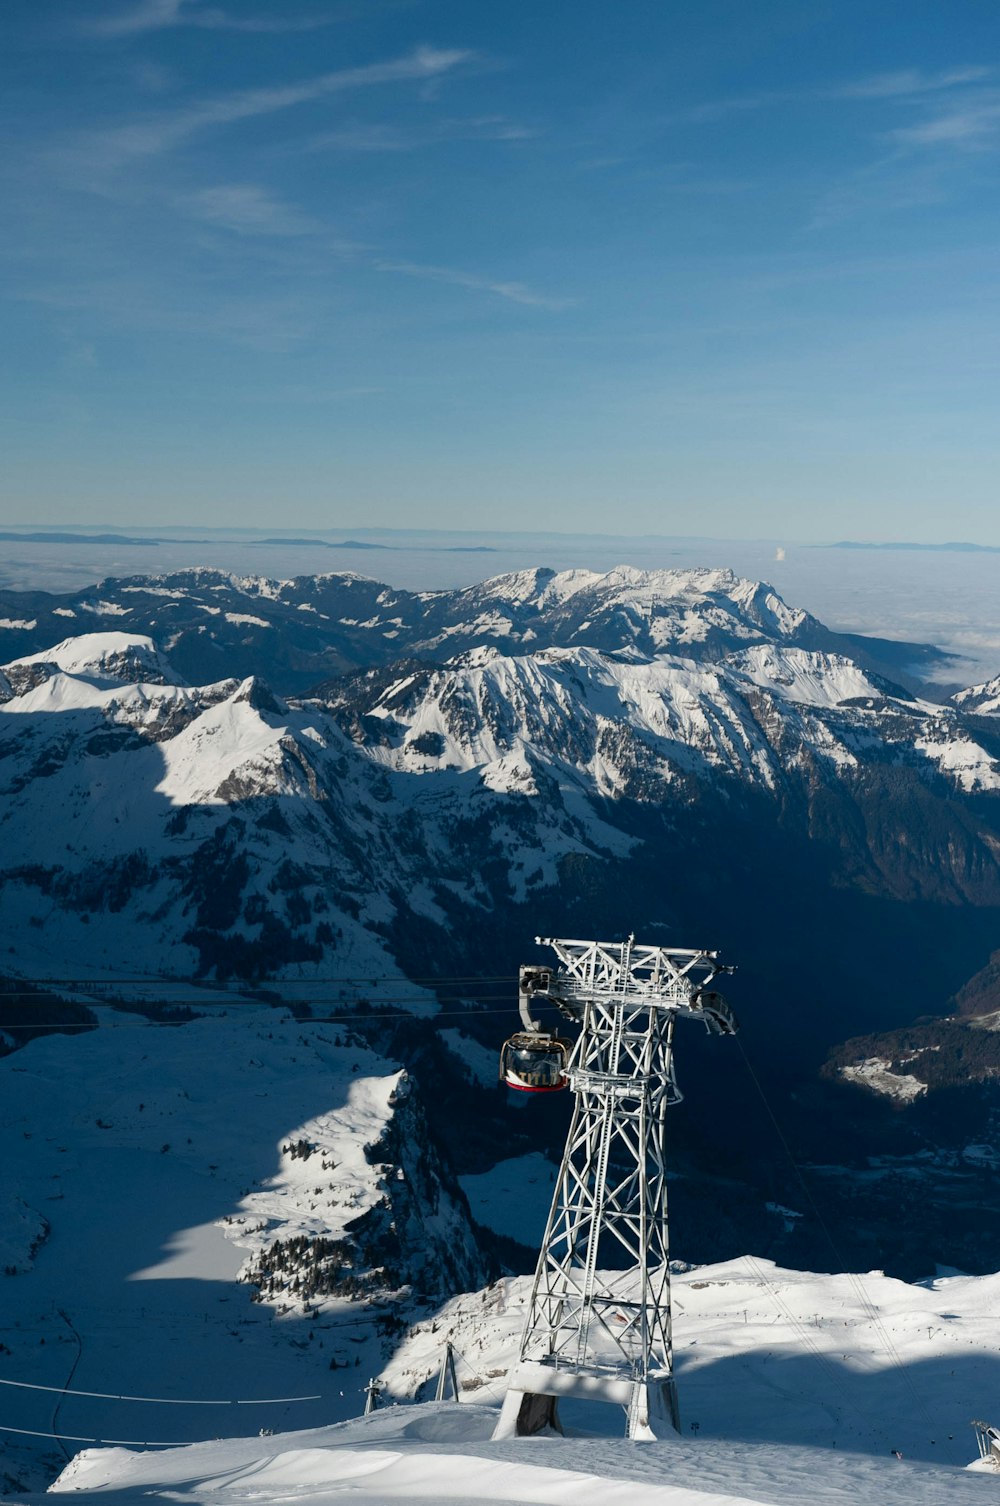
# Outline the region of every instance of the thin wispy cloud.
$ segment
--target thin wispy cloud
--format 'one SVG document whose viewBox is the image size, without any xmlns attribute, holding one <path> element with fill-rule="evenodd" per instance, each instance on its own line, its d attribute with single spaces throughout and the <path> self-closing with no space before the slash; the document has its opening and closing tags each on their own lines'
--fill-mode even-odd
<svg viewBox="0 0 1000 1506">
<path fill-rule="evenodd" d="M 900 147 L 957 147 L 969 149 L 979 149 L 996 143 L 1000 122 L 1000 97 L 994 95 L 990 98 L 940 113 L 921 123 L 897 129 L 891 133 L 891 139 Z"/>
<path fill-rule="evenodd" d="M 553 310 L 564 309 L 570 305 L 570 300 L 550 296 L 536 291 L 521 282 L 496 280 L 453 268 L 380 258 L 374 258 L 371 264 L 378 271 L 453 285 L 474 291 L 485 292 L 514 303 L 528 307 Z"/>
<path fill-rule="evenodd" d="M 295 84 L 270 86 L 234 92 L 194 103 L 173 111 L 146 116 L 122 126 L 91 134 L 76 141 L 69 155 L 82 165 L 89 163 L 96 169 L 111 170 L 133 161 L 162 154 L 209 129 L 277 113 L 338 94 L 394 83 L 432 79 L 450 72 L 473 57 L 469 50 L 420 47 L 408 55 L 383 62 L 317 75 Z"/>
<path fill-rule="evenodd" d="M 282 402 L 294 403 L 297 407 L 331 405 L 384 396 L 390 391 L 387 387 L 380 385 L 362 385 L 338 387 L 330 387 L 306 383 L 287 383 L 279 387 L 262 392 L 254 389 L 239 395 L 244 402 L 271 405 Z"/>
<path fill-rule="evenodd" d="M 514 142 L 534 139 L 538 133 L 532 129 L 500 116 L 478 117 L 440 120 L 423 126 L 409 127 L 378 122 L 371 123 L 355 122 L 311 138 L 304 146 L 307 151 L 332 151 L 346 153 L 405 153 L 452 141 L 483 141 Z"/>
<path fill-rule="evenodd" d="M 340 19 L 346 19 L 342 11 L 314 16 L 258 17 L 237 15 L 219 8 L 202 6 L 195 0 L 142 0 L 141 4 L 84 22 L 83 31 L 98 37 L 117 38 L 136 36 L 159 30 L 183 27 L 265 34 L 308 31 L 327 26 Z"/>
<path fill-rule="evenodd" d="M 683 119 L 697 123 L 709 123 L 734 114 L 761 110 L 777 105 L 815 101 L 860 100 L 899 100 L 914 99 L 984 83 L 996 71 L 985 66 L 969 65 L 932 72 L 909 69 L 864 76 L 860 78 L 806 89 L 768 90 L 706 102 L 683 113 Z"/>
<path fill-rule="evenodd" d="M 921 117 L 878 135 L 881 153 L 863 168 L 847 176 L 823 195 L 812 217 L 810 228 L 821 230 L 854 217 L 944 206 L 970 181 L 967 173 L 956 170 L 960 156 L 994 152 L 1000 145 L 1000 90 L 983 85 L 991 70 L 964 69 L 936 75 L 937 91 L 926 88 L 910 113 Z M 902 76 L 885 75 L 879 98 L 911 99 L 912 91 L 904 90 Z"/>
<path fill-rule="evenodd" d="M 949 177 L 935 166 L 920 162 L 905 162 L 897 155 L 879 160 L 829 188 L 817 202 L 806 228 L 813 231 L 825 231 L 844 222 L 862 217 L 882 216 L 906 211 L 932 208 L 947 203 L 952 187 Z"/>
<path fill-rule="evenodd" d="M 994 71 L 986 66 L 968 66 L 945 70 L 938 73 L 924 73 L 911 69 L 875 75 L 842 85 L 834 93 L 834 97 L 884 99 L 912 97 L 984 82 Z"/>
<path fill-rule="evenodd" d="M 112 37 L 133 35 L 180 24 L 180 17 L 185 0 L 144 0 L 129 10 L 98 18 L 90 19 L 82 23 L 82 29 L 95 35 Z"/>
<path fill-rule="evenodd" d="M 321 227 L 315 219 L 286 204 L 260 185 L 244 183 L 230 183 L 207 187 L 175 198 L 174 203 L 181 211 L 206 224 L 242 235 L 259 235 L 285 237 L 313 234 Z"/>
<path fill-rule="evenodd" d="M 1000 95 L 991 90 L 988 96 L 929 115 L 920 122 L 891 130 L 879 138 L 884 149 L 875 159 L 828 188 L 817 203 L 808 228 L 822 231 L 850 219 L 905 211 L 943 207 L 972 182 L 967 171 L 961 171 L 961 154 L 973 161 L 977 155 L 1000 150 Z"/>
<path fill-rule="evenodd" d="M 947 202 L 956 188 L 940 161 L 927 156 L 931 148 L 982 150 L 997 144 L 1000 131 L 1000 95 L 993 83 L 998 70 L 985 65 L 969 64 L 934 70 L 907 68 L 803 88 L 765 91 L 703 103 L 679 117 L 687 122 L 712 123 L 733 115 L 787 106 L 871 104 L 893 112 L 897 121 L 905 111 L 904 123 L 868 133 L 869 144 L 875 147 L 874 158 L 823 189 L 806 224 L 809 230 L 825 230 L 855 217 L 935 207 Z"/>
<path fill-rule="evenodd" d="M 232 345 L 282 354 L 315 343 L 318 324 L 330 311 L 329 274 L 320 291 L 311 283 L 285 295 L 268 292 L 254 297 L 202 293 L 194 298 L 155 278 L 117 275 L 109 277 L 76 278 L 47 285 L 31 284 L 18 294 L 22 302 L 47 308 L 57 314 L 97 315 L 102 330 L 160 331 L 202 339 L 210 336 Z M 319 239 L 324 255 L 344 267 L 366 267 L 388 275 L 425 279 L 501 299 L 531 309 L 556 311 L 569 307 L 571 301 L 543 294 L 519 282 L 489 278 L 457 269 L 381 258 L 364 248 Z M 377 395 L 383 388 L 365 386 L 340 389 L 326 394 L 327 399 Z"/>
</svg>

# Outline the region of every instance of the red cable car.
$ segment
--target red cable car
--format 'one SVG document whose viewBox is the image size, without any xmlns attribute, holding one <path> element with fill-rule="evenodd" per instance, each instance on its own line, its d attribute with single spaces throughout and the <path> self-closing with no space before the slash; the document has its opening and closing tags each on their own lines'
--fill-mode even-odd
<svg viewBox="0 0 1000 1506">
<path fill-rule="evenodd" d="M 500 1060 L 500 1079 L 510 1087 L 523 1092 L 544 1093 L 559 1091 L 568 1087 L 566 1070 L 572 1045 L 572 1041 L 539 1032 L 518 1032 L 507 1040 L 502 1048 Z"/>
<path fill-rule="evenodd" d="M 532 1004 L 536 998 L 544 1000 L 548 994 L 552 979 L 551 968 L 528 965 L 519 970 L 519 1012 L 525 1029 L 509 1037 L 501 1050 L 499 1076 L 506 1085 L 519 1091 L 535 1093 L 550 1093 L 568 1088 L 567 1068 L 573 1044 L 570 1040 L 542 1031 L 539 1020 L 532 1016 Z"/>
</svg>

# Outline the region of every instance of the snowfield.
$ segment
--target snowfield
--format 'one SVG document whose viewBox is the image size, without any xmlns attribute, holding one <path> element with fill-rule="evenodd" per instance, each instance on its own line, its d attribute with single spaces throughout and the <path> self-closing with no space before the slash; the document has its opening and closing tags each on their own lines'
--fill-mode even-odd
<svg viewBox="0 0 1000 1506">
<path fill-rule="evenodd" d="M 760 1443 L 672 1440 L 649 1445 L 582 1437 L 489 1443 L 496 1412 L 483 1406 L 428 1403 L 421 1407 L 393 1409 L 337 1427 L 253 1441 L 221 1441 L 167 1453 L 138 1455 L 118 1449 L 83 1452 L 52 1487 L 56 1493 L 83 1492 L 110 1506 L 159 1500 L 220 1506 L 224 1503 L 300 1501 L 316 1506 L 332 1503 L 449 1502 L 457 1506 L 514 1506 L 746 1506 L 975 1506 L 996 1498 L 997 1478 L 889 1458 L 885 1460 L 794 1446 L 780 1447 Z"/>
<path fill-rule="evenodd" d="M 74 1038 L 51 1034 L 0 1060 L 0 1139 L 4 1147 L 2 1259 L 0 1279 L 0 1425 L 26 1433 L 0 1433 L 0 1487 L 52 1475 L 60 1446 L 33 1434 L 181 1441 L 347 1418 L 361 1410 L 361 1386 L 391 1352 L 396 1310 L 426 1312 L 428 1296 L 483 1278 L 465 1208 L 441 1184 L 440 1167 L 425 1142 L 404 1074 L 351 1037 L 348 1028 L 298 1022 L 285 1012 L 245 1001 L 174 1028 L 98 1008 L 99 1028 Z M 184 1406 L 115 1402 L 106 1394 L 185 1399 Z"/>
<path fill-rule="evenodd" d="M 970 1420 L 990 1413 L 1000 1373 L 1000 1348 L 993 1318 L 1000 1295 L 1000 1277 L 945 1276 L 910 1285 L 879 1273 L 828 1275 L 782 1269 L 750 1255 L 738 1260 L 676 1272 L 673 1279 L 675 1364 L 685 1445 L 780 1446 L 891 1459 L 896 1449 L 910 1460 L 958 1467 L 977 1455 Z M 411 1329 L 382 1373 L 390 1396 L 400 1401 L 432 1394 L 444 1343 L 455 1345 L 460 1393 L 468 1399 L 500 1404 L 507 1374 L 515 1360 L 531 1278 L 518 1277 L 458 1298 Z M 616 1406 L 561 1402 L 564 1423 L 575 1431 L 617 1433 L 623 1416 Z"/>
<path fill-rule="evenodd" d="M 99 632 L 83 634 L 68 638 L 46 650 L 12 661 L 9 668 L 53 667 L 64 674 L 109 683 L 124 683 L 141 680 L 154 683 L 176 684 L 180 681 L 157 649 L 152 639 L 146 635 L 121 632 Z"/>
<path fill-rule="evenodd" d="M 413 1114 L 405 1075 L 337 1030 L 250 1003 L 226 1006 L 178 1028 L 98 1009 L 101 1027 L 81 1037 L 46 1036 L 0 1061 L 0 1104 L 18 1274 L 0 1280 L 0 1376 L 3 1404 L 0 1481 L 38 1488 L 64 1464 L 56 1491 L 82 1491 L 119 1506 L 152 1498 L 220 1506 L 225 1502 L 514 1502 L 700 1506 L 849 1502 L 867 1506 L 956 1506 L 985 1499 L 998 1482 L 962 1470 L 975 1453 L 969 1418 L 993 1415 L 1000 1363 L 996 1326 L 1000 1277 L 945 1276 L 912 1286 L 880 1275 L 828 1276 L 779 1269 L 754 1257 L 679 1271 L 674 1277 L 676 1366 L 685 1436 L 646 1446 L 623 1441 L 620 1408 L 566 1404 L 568 1436 L 492 1444 L 490 1435 L 517 1345 L 530 1278 L 517 1276 L 439 1303 L 418 1288 L 458 1289 L 477 1263 L 464 1210 L 441 1184 Z M 465 1182 L 480 1220 L 531 1237 L 515 1214 L 525 1177 L 539 1207 L 524 1209 L 530 1224 L 542 1217 L 551 1168 L 536 1154 Z M 359 1281 L 328 1291 L 299 1283 L 319 1268 L 304 1255 L 287 1270 L 270 1254 L 276 1242 L 318 1250 L 355 1239 L 358 1255 L 326 1257 Z M 364 1222 L 392 1216 L 407 1285 L 367 1275 L 389 1225 Z M 460 1400 L 428 1404 L 447 1340 L 455 1344 Z M 360 1420 L 367 1377 L 379 1376 L 389 1407 Z M 268 1269 L 275 1279 L 256 1303 L 245 1278 Z"/>
<path fill-rule="evenodd" d="M 984 1500 L 998 1482 L 962 1470 L 976 1454 L 969 1418 L 992 1415 L 1000 1377 L 1000 1277 L 941 1276 L 912 1286 L 880 1275 L 830 1276 L 783 1270 L 754 1257 L 680 1271 L 674 1276 L 676 1365 L 685 1435 L 648 1446 L 623 1441 L 620 1408 L 565 1404 L 566 1437 L 490 1443 L 506 1374 L 515 1356 L 530 1277 L 509 1278 L 444 1302 L 419 1295 L 420 1285 L 456 1290 L 477 1265 L 464 1210 L 439 1182 L 400 1070 L 326 1026 L 246 1003 L 173 1028 L 98 1009 L 102 1027 L 80 1038 L 44 1037 L 0 1061 L 0 1105 L 19 1274 L 0 1280 L 0 1375 L 3 1403 L 0 1481 L 37 1489 L 64 1464 L 57 1491 L 84 1491 L 121 1506 L 150 1497 L 210 1505 L 255 1500 L 589 1503 L 674 1501 L 679 1506 L 812 1503 L 941 1506 Z M 538 1154 L 466 1182 L 482 1221 L 513 1232 L 520 1173 L 535 1181 L 541 1218 L 551 1168 Z M 276 1240 L 316 1249 L 319 1241 L 357 1240 L 356 1286 L 310 1291 L 292 1281 L 317 1269 L 306 1257 L 287 1271 L 267 1255 Z M 386 1199 L 401 1242 L 406 1287 L 365 1277 L 388 1226 L 374 1224 Z M 455 1345 L 460 1400 L 429 1404 L 447 1340 Z M 367 1377 L 379 1376 L 390 1406 L 360 1420 Z M 245 1278 L 256 1269 L 277 1276 L 257 1303 Z"/>
<path fill-rule="evenodd" d="M 847 1065 L 839 1068 L 839 1074 L 844 1080 L 861 1084 L 878 1093 L 899 1100 L 909 1102 L 927 1093 L 927 1084 L 911 1074 L 904 1074 L 893 1071 L 891 1061 L 872 1056 L 855 1065 Z"/>
<path fill-rule="evenodd" d="M 540 1243 L 551 1203 L 557 1170 L 556 1164 L 538 1151 L 501 1161 L 488 1171 L 480 1174 L 461 1176 L 460 1182 L 476 1221 L 532 1247 Z"/>
</svg>

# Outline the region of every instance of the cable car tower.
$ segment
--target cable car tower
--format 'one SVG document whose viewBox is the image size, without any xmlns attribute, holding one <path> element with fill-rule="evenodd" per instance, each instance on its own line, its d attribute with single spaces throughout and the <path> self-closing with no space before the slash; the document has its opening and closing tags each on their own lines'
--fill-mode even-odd
<svg viewBox="0 0 1000 1506">
<path fill-rule="evenodd" d="M 632 937 L 621 943 L 536 938 L 557 953 L 559 968 L 524 967 L 519 971 L 522 1030 L 505 1045 L 500 1072 L 511 1086 L 537 1091 L 538 1070 L 551 1089 L 554 1069 L 560 1071 L 576 1100 L 539 1257 L 516 1365 L 511 1373 L 495 1440 L 559 1428 L 557 1398 L 569 1396 L 619 1403 L 627 1410 L 626 1437 L 651 1440 L 680 1425 L 673 1374 L 667 1208 L 665 1115 L 668 1106 L 682 1101 L 673 1070 L 673 1030 L 678 1016 L 701 1020 L 712 1034 L 733 1035 L 738 1025 L 726 1002 L 708 986 L 724 969 L 714 952 L 637 945 Z M 531 1009 L 538 1000 L 550 1002 L 582 1028 L 574 1044 L 543 1032 Z M 609 1255 L 620 1261 L 624 1250 L 624 1269 L 605 1269 Z"/>
</svg>

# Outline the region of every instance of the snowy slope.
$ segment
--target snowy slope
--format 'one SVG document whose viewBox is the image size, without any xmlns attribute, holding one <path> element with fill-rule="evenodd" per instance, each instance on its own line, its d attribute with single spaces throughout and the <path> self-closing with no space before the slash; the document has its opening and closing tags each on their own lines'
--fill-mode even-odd
<svg viewBox="0 0 1000 1506">
<path fill-rule="evenodd" d="M 676 1441 L 636 1446 L 606 1439 L 544 1439 L 494 1445 L 488 1441 L 496 1412 L 480 1407 L 430 1403 L 420 1408 L 386 1412 L 337 1427 L 246 1442 L 221 1441 L 174 1452 L 140 1455 L 119 1450 L 86 1451 L 67 1469 L 54 1489 L 130 1506 L 132 1502 L 182 1499 L 195 1503 L 258 1500 L 302 1500 L 320 1506 L 336 1503 L 448 1502 L 458 1506 L 514 1506 L 800 1506 L 972 1506 L 995 1496 L 996 1479 L 930 1465 L 845 1455 L 817 1448 L 782 1448 L 751 1442 Z"/>
<path fill-rule="evenodd" d="M 483 1277 L 464 1205 L 428 1142 L 420 1106 L 401 1071 L 352 1039 L 347 1027 L 296 1022 L 285 1012 L 246 1002 L 172 1028 L 99 1008 L 100 1028 L 72 1038 L 51 1035 L 0 1061 L 0 1142 L 4 1147 L 4 1263 L 17 1270 L 0 1281 L 0 1381 L 56 1388 L 49 1392 L 2 1384 L 3 1427 L 74 1436 L 183 1440 L 350 1417 L 360 1409 L 362 1384 L 388 1353 L 389 1333 L 420 1301 Z M 0 1433 L 0 1477 L 36 1477 L 57 1444 Z M 156 1405 L 58 1393 L 67 1384 L 72 1390 L 207 1401 L 240 1398 L 253 1406 Z M 257 1399 L 306 1395 L 320 1401 L 257 1405 Z"/>
<path fill-rule="evenodd" d="M 289 966 L 301 977 L 336 949 L 339 972 L 400 976 L 368 924 L 386 915 L 375 874 L 381 848 L 371 776 L 365 761 L 343 756 L 353 750 L 333 723 L 317 731 L 312 713 L 293 713 L 252 680 L 195 688 L 158 684 L 107 684 L 104 674 L 84 676 L 78 663 L 76 673 L 53 672 L 0 707 L 0 753 L 3 793 L 0 834 L 8 879 L 0 899 L 0 925 L 12 937 L 24 971 L 50 976 L 87 967 L 119 974 L 126 956 L 128 973 L 191 974 L 214 936 L 226 935 L 224 968 L 244 972 Z M 57 835 L 44 813 L 59 811 Z"/>
<path fill-rule="evenodd" d="M 601 648 L 630 646 L 641 652 L 695 652 L 713 658 L 743 642 L 799 640 L 811 625 L 822 631 L 803 610 L 788 607 L 770 586 L 741 578 L 728 569 L 645 570 L 621 565 L 605 574 L 578 569 L 559 573 L 540 568 L 494 578 L 460 592 L 449 593 L 447 624 L 413 645 L 432 650 L 447 641 L 492 639 L 552 646 L 582 643 Z M 430 627 L 443 604 L 443 592 L 428 599 Z"/>
<path fill-rule="evenodd" d="M 747 1259 L 685 1271 L 675 1277 L 675 1340 L 684 1434 L 652 1444 L 629 1444 L 620 1437 L 621 1409 L 597 1404 L 562 1405 L 568 1436 L 491 1443 L 505 1371 L 514 1356 L 527 1290 L 526 1277 L 456 1299 L 410 1332 L 382 1375 L 400 1404 L 336 1427 L 260 1440 L 218 1442 L 159 1454 L 87 1449 L 65 1470 L 55 1488 L 119 1500 L 161 1498 L 215 1503 L 230 1499 L 306 1498 L 319 1506 L 339 1500 L 564 1503 L 673 1503 L 688 1506 L 958 1506 L 994 1498 L 996 1479 L 964 1468 L 977 1455 L 968 1416 L 990 1410 L 999 1360 L 993 1321 L 1000 1278 L 942 1278 L 911 1287 L 873 1273 L 860 1277 L 810 1275 Z M 424 1379 L 431 1384 L 447 1340 L 457 1347 L 459 1402 L 406 1404 Z"/>
<path fill-rule="evenodd" d="M 109 631 L 83 634 L 65 639 L 46 650 L 11 661 L 6 668 L 6 678 L 15 686 L 29 684 L 56 672 L 106 684 L 138 682 L 162 684 L 182 683 L 148 635 Z"/>
<path fill-rule="evenodd" d="M 792 648 L 765 646 L 738 652 L 712 665 L 668 656 L 633 663 L 586 648 L 543 650 L 529 656 L 511 656 L 480 647 L 436 669 L 407 666 L 397 678 L 389 670 L 348 678 L 326 691 L 325 702 L 342 713 L 343 724 L 379 762 L 401 771 L 488 769 L 491 787 L 538 793 L 533 770 L 540 762 L 583 775 L 588 788 L 601 796 L 669 797 L 668 785 L 680 775 L 702 779 L 723 775 L 771 789 L 787 772 L 816 761 L 835 779 L 839 769 L 853 770 L 873 752 L 942 771 L 966 790 L 1000 788 L 1000 771 L 990 752 L 981 746 L 955 713 L 887 686 L 844 657 Z"/>
<path fill-rule="evenodd" d="M 965 713 L 983 716 L 995 716 L 1000 714 L 1000 677 L 995 677 L 990 680 L 959 691 L 952 698 L 952 703 Z"/>
<path fill-rule="evenodd" d="M 993 1415 L 1000 1360 L 994 1317 L 1000 1293 L 1000 1277 L 939 1277 L 912 1286 L 874 1271 L 864 1275 L 822 1275 L 781 1269 L 750 1256 L 717 1265 L 687 1268 L 673 1275 L 675 1365 L 685 1437 L 709 1440 L 739 1448 L 755 1442 L 886 1457 L 898 1449 L 906 1458 L 959 1466 L 976 1454 L 969 1418 Z M 408 1334 L 382 1373 L 390 1394 L 401 1401 L 431 1394 L 444 1343 L 451 1340 L 458 1353 L 458 1378 L 462 1397 L 498 1404 L 516 1354 L 531 1278 L 518 1276 L 454 1300 Z M 619 1409 L 595 1403 L 563 1402 L 566 1426 L 615 1433 L 622 1426 Z"/>
<path fill-rule="evenodd" d="M 552 1198 L 557 1170 L 556 1163 L 538 1151 L 500 1161 L 487 1172 L 462 1176 L 460 1182 L 474 1217 L 481 1224 L 532 1248 L 541 1243 Z"/>
</svg>

